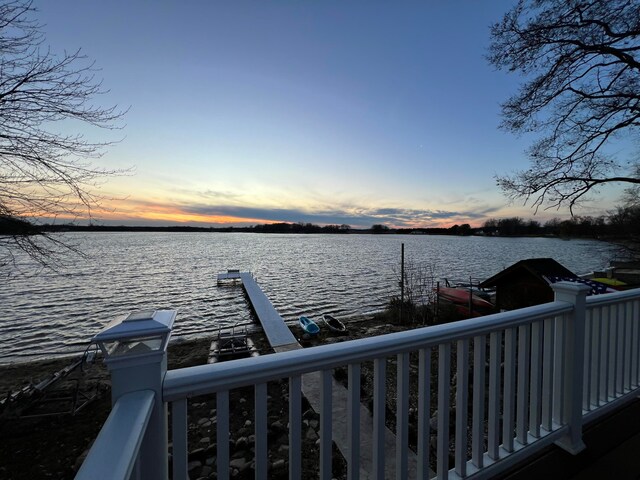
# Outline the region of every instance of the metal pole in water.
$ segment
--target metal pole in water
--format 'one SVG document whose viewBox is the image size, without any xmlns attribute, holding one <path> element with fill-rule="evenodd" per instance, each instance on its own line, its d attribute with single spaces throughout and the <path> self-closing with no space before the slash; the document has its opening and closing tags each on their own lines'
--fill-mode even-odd
<svg viewBox="0 0 640 480">
<path fill-rule="evenodd" d="M 402 315 L 404 304 L 404 291 L 405 287 L 404 283 L 405 279 L 404 266 L 404 243 L 402 243 L 401 246 L 401 279 L 400 283 L 401 289 L 401 298 L 400 319 L 401 324 L 402 322 Z"/>
<path fill-rule="evenodd" d="M 440 281 L 437 281 L 436 284 L 436 309 L 435 316 L 437 320 L 439 317 L 439 307 L 440 301 L 439 303 L 440 285 Z"/>
<path fill-rule="evenodd" d="M 470 275 L 469 280 L 469 318 L 473 318 L 473 298 L 472 283 L 472 279 Z"/>
</svg>

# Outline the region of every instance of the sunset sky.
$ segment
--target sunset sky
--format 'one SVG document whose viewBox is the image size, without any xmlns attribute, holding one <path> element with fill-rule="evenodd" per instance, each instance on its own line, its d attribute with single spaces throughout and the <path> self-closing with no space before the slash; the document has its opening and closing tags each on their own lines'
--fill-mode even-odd
<svg viewBox="0 0 640 480">
<path fill-rule="evenodd" d="M 100 189 L 108 209 L 95 215 L 104 224 L 138 224 L 243 225 L 277 221 L 348 224 L 359 228 L 382 222 L 390 226 L 449 226 L 455 223 L 481 224 L 487 217 L 532 216 L 534 211 L 519 204 L 510 206 L 495 186 L 494 176 L 528 166 L 524 151 L 532 138 L 519 138 L 499 130 L 499 103 L 516 91 L 520 77 L 493 70 L 485 59 L 490 23 L 498 21 L 513 1 L 346 2 L 251 2 L 165 1 L 157 2 L 36 0 L 37 18 L 43 24 L 47 42 L 54 51 L 81 49 L 102 69 L 99 75 L 110 92 L 97 102 L 129 109 L 120 132 L 86 130 L 89 139 L 122 140 L 95 163 L 106 168 L 132 169 L 129 175 L 109 179 Z M 615 203 L 619 192 L 610 191 L 577 213 L 601 215 Z M 538 213 L 541 222 L 556 213 Z"/>
</svg>

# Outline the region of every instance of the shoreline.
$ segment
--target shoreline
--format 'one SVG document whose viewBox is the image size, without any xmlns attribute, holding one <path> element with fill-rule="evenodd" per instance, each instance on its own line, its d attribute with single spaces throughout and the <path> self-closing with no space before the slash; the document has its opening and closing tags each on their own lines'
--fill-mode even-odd
<svg viewBox="0 0 640 480">
<path fill-rule="evenodd" d="M 73 416 L 69 415 L 29 418 L 17 418 L 0 414 L 0 436 L 11 441 L 0 442 L 0 478 L 10 478 L 14 480 L 36 478 L 73 478 L 94 438 L 100 430 L 111 410 L 110 393 L 105 389 L 101 397 Z M 0 398 L 5 398 L 7 391 L 15 391 L 30 382 L 38 381 L 67 366 L 70 359 L 66 357 L 0 365 Z M 423 326 L 418 324 L 398 325 L 392 324 L 387 318 L 366 316 L 348 321 L 349 335 L 335 335 L 325 330 L 318 338 L 300 340 L 304 347 L 345 341 Z M 195 473 L 208 472 L 204 454 L 200 447 L 205 438 L 212 438 L 212 427 L 202 419 L 210 417 L 211 394 L 193 398 L 190 402 L 190 422 L 197 423 L 198 428 L 190 432 L 189 456 L 200 459 L 200 465 Z M 210 345 L 215 335 L 206 335 L 196 339 L 180 340 L 170 343 L 168 350 L 168 370 L 205 364 L 208 357 Z M 241 409 L 231 420 L 231 429 L 237 450 L 251 434 L 244 421 L 252 416 L 253 390 L 249 385 L 231 392 Z M 288 412 L 288 381 L 277 381 L 270 385 L 271 408 L 275 412 Z M 96 363 L 87 368 L 87 381 L 105 385 L 111 384 L 108 372 L 100 356 Z M 274 353 L 261 330 L 249 335 L 260 352 L 260 356 Z M 318 468 L 315 450 L 315 432 L 308 432 L 309 438 L 306 447 L 310 453 L 309 458 L 305 459 L 305 468 Z M 279 442 L 275 442 L 271 454 L 280 461 L 276 465 L 283 465 L 286 456 Z M 296 326 L 290 326 L 297 339 L 302 336 L 301 330 Z M 305 409 L 308 418 L 316 415 L 307 404 Z M 248 478 L 251 469 L 247 468 L 238 478 Z M 340 472 L 335 472 L 334 478 L 344 478 Z M 243 458 L 249 458 L 252 454 L 248 449 Z M 339 454 L 336 458 L 337 465 L 342 465 Z"/>
<path fill-rule="evenodd" d="M 41 363 L 45 364 L 65 360 L 70 361 L 87 351 L 91 344 L 88 344 L 83 350 L 51 352 L 47 353 L 39 353 L 10 357 L 7 360 L 0 358 L 0 374 L 5 367 L 9 367 L 33 363 Z M 215 332 L 211 331 L 180 334 L 172 334 L 168 347 L 169 349 L 175 345 L 187 342 L 195 342 L 207 337 L 211 342 L 217 336 L 218 332 L 216 328 Z M 346 323 L 357 323 L 370 320 L 378 315 L 383 314 L 385 310 L 381 309 L 369 311 L 366 313 L 355 313 L 339 316 Z M 222 332 L 229 331 L 234 327 L 247 327 L 248 336 L 259 336 L 262 332 L 262 327 L 258 322 L 253 321 L 242 324 L 225 326 L 221 328 Z M 295 329 L 298 324 L 297 320 L 289 320 L 284 323 L 291 329 Z M 0 395 L 2 394 L 2 390 L 0 386 Z"/>
</svg>

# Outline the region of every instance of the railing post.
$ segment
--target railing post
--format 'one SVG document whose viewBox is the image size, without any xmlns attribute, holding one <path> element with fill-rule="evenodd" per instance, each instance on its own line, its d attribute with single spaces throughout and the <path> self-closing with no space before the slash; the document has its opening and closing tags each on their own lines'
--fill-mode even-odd
<svg viewBox="0 0 640 480">
<path fill-rule="evenodd" d="M 564 364 L 564 374 L 562 416 L 563 423 L 569 425 L 569 431 L 567 435 L 556 442 L 557 445 L 570 453 L 575 455 L 586 448 L 582 438 L 582 403 L 584 375 L 584 367 L 583 363 L 586 315 L 586 296 L 590 290 L 588 286 L 571 282 L 559 282 L 552 285 L 555 295 L 555 300 L 574 304 L 574 310 L 566 316 L 566 326 L 563 345 L 563 359 L 556 359 L 556 365 Z"/>
<path fill-rule="evenodd" d="M 162 382 L 167 369 L 166 351 L 162 351 L 153 356 L 145 357 L 145 363 L 132 363 L 125 358 L 113 360 L 105 362 L 111 374 L 112 386 L 112 406 L 123 395 L 134 391 L 151 390 L 155 392 L 155 402 L 144 439 L 140 449 L 139 459 L 140 479 L 168 479 L 168 440 L 167 417 L 167 406 L 162 400 Z"/>
<path fill-rule="evenodd" d="M 162 387 L 167 367 L 167 357 L 166 350 L 176 312 L 169 310 L 162 311 L 146 311 L 132 314 L 123 319 L 116 320 L 105 330 L 94 337 L 94 342 L 98 343 L 105 356 L 105 363 L 111 374 L 112 392 L 112 404 L 127 393 L 144 390 L 153 391 L 155 399 L 148 426 L 140 447 L 137 464 L 138 478 L 152 480 L 166 480 L 168 476 L 168 445 L 167 406 L 163 401 Z"/>
</svg>

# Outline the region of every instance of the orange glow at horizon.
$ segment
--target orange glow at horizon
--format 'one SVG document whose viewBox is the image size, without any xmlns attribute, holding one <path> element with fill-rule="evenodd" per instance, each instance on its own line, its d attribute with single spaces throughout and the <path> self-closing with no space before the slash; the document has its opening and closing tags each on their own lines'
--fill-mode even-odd
<svg viewBox="0 0 640 480">
<path fill-rule="evenodd" d="M 89 220 L 92 218 L 101 220 L 120 221 L 142 220 L 153 221 L 163 221 L 179 223 L 205 223 L 226 224 L 249 223 L 273 223 L 276 221 L 264 219 L 248 218 L 220 215 L 214 215 L 196 214 L 189 212 L 184 212 L 179 208 L 147 203 L 138 203 L 134 204 L 121 202 L 120 201 L 118 207 L 110 208 L 104 205 L 92 210 L 91 218 L 84 211 L 84 214 L 72 215 L 58 215 L 56 218 L 69 221 L 80 220 Z M 50 215 L 42 215 L 47 218 Z"/>
<path fill-rule="evenodd" d="M 263 219 L 246 218 L 218 215 L 206 215 L 184 212 L 176 208 L 170 208 L 158 206 L 148 206 L 143 210 L 130 210 L 126 212 L 119 210 L 111 212 L 101 215 L 101 218 L 111 220 L 129 220 L 136 219 L 156 221 L 164 221 L 182 223 L 190 223 L 188 222 L 203 223 L 230 224 L 237 223 L 264 223 L 267 221 Z"/>
</svg>

